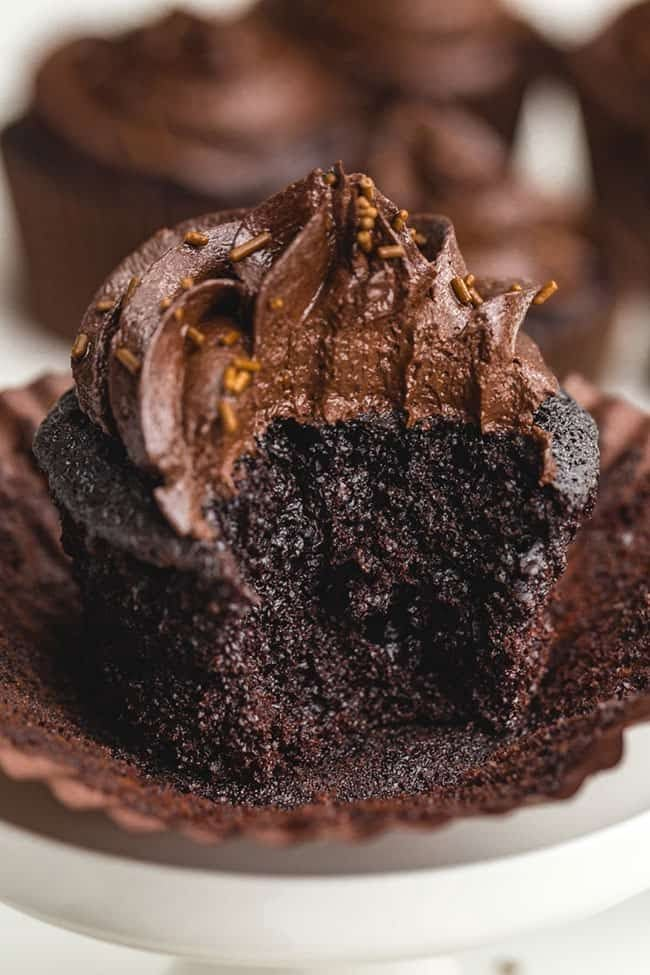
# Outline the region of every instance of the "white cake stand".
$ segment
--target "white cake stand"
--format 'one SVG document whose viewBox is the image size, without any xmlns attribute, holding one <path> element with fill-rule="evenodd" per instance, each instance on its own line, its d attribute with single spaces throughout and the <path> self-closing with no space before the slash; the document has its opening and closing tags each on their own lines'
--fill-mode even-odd
<svg viewBox="0 0 650 975">
<path fill-rule="evenodd" d="M 96 938 L 173 956 L 172 972 L 273 968 L 297 973 L 319 967 L 349 972 L 380 961 L 410 972 L 421 968 L 442 975 L 457 971 L 452 955 L 463 949 L 595 913 L 650 888 L 650 776 L 647 772 L 650 727 L 639 727 L 628 735 L 626 761 L 617 770 L 595 777 L 574 800 L 524 810 L 506 817 L 468 820 L 434 833 L 394 833 L 361 845 L 310 844 L 290 849 L 270 849 L 247 843 L 231 843 L 219 848 L 202 848 L 173 835 L 137 836 L 124 833 L 97 814 L 66 812 L 38 785 L 0 782 L 0 900 L 37 918 Z"/>
</svg>

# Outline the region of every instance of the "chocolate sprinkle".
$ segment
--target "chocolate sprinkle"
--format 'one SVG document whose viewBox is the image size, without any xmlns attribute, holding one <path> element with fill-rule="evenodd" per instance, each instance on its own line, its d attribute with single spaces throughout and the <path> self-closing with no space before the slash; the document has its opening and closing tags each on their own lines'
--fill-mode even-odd
<svg viewBox="0 0 650 975">
<path fill-rule="evenodd" d="M 402 232 L 405 228 L 409 215 L 408 210 L 403 209 L 394 217 L 392 225 L 393 229 L 397 232 Z"/>
<path fill-rule="evenodd" d="M 185 233 L 184 239 L 184 243 L 194 247 L 202 247 L 208 244 L 209 240 L 208 235 L 196 230 L 190 230 Z"/>
<path fill-rule="evenodd" d="M 261 369 L 261 364 L 258 360 L 245 357 L 237 357 L 233 360 L 233 364 L 237 369 L 252 372 L 257 372 Z"/>
<path fill-rule="evenodd" d="M 364 253 L 368 254 L 372 251 L 373 241 L 371 231 L 364 230 L 357 233 L 356 238 L 357 242 Z"/>
<path fill-rule="evenodd" d="M 132 296 L 139 285 L 140 284 L 140 280 L 139 276 L 135 275 L 130 279 L 125 292 L 124 297 L 124 301 L 129 301 Z"/>
<path fill-rule="evenodd" d="M 242 260 L 267 246 L 271 242 L 272 238 L 270 233 L 266 231 L 254 237 L 242 244 L 232 248 L 229 253 L 229 258 L 232 263 L 236 263 Z"/>
<path fill-rule="evenodd" d="M 380 259 L 394 259 L 403 257 L 405 253 L 403 245 L 385 245 L 377 247 L 377 253 Z"/>
<path fill-rule="evenodd" d="M 371 200 L 374 198 L 374 193 L 375 189 L 374 182 L 370 177 L 364 176 L 359 182 L 359 187 L 360 191 L 366 199 Z"/>
<path fill-rule="evenodd" d="M 138 374 L 141 368 L 141 360 L 125 346 L 116 348 L 115 356 L 126 369 L 134 376 Z"/>
<path fill-rule="evenodd" d="M 469 291 L 472 303 L 477 307 L 483 304 L 483 298 L 475 287 L 473 286 L 469 288 Z"/>
<path fill-rule="evenodd" d="M 472 303 L 472 297 L 469 289 L 464 279 L 460 276 L 456 276 L 451 281 L 451 286 L 460 303 L 464 305 L 468 305 Z"/>
<path fill-rule="evenodd" d="M 188 326 L 186 333 L 186 337 L 196 346 L 200 348 L 204 345 L 206 337 L 203 332 L 194 326 Z"/>
<path fill-rule="evenodd" d="M 222 398 L 219 403 L 219 415 L 225 432 L 231 434 L 236 432 L 238 428 L 238 422 L 236 414 L 230 402 L 226 399 Z"/>
<path fill-rule="evenodd" d="M 84 358 L 87 353 L 89 346 L 89 336 L 81 331 L 76 338 L 71 349 L 71 358 L 77 362 Z"/>
<path fill-rule="evenodd" d="M 228 347 L 233 345 L 237 343 L 241 338 L 241 333 L 234 329 L 232 329 L 224 333 L 220 338 L 220 343 Z"/>
<path fill-rule="evenodd" d="M 556 293 L 558 289 L 558 283 L 554 280 L 550 280 L 538 291 L 533 300 L 533 305 L 540 305 L 545 303 L 552 295 Z"/>
<path fill-rule="evenodd" d="M 231 385 L 232 392 L 236 395 L 240 395 L 250 384 L 252 380 L 252 373 L 243 370 L 236 373 Z"/>
</svg>

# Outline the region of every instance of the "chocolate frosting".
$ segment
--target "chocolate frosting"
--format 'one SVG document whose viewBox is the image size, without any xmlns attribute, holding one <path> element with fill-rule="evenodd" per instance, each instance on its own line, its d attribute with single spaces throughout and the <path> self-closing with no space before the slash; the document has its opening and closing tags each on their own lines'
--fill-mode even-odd
<svg viewBox="0 0 650 975">
<path fill-rule="evenodd" d="M 361 137 L 354 97 L 316 63 L 254 14 L 236 20 L 208 19 L 176 11 L 157 22 L 112 38 L 75 40 L 55 50 L 37 72 L 33 107 L 51 128 L 69 142 L 104 163 L 129 168 L 170 179 L 195 191 L 251 203 L 337 153 L 356 160 Z"/>
<path fill-rule="evenodd" d="M 531 30 L 504 9 L 498 0 L 463 0 L 455 4 L 435 3 L 425 0 L 402 4 L 381 0 L 370 4 L 363 0 L 335 0 L 329 3 L 307 0 L 299 4 L 284 0 L 268 0 L 262 4 L 270 19 L 299 34 L 352 75 L 373 83 L 381 89 L 428 96 L 443 100 L 472 95 L 503 83 L 524 70 L 525 50 L 532 36 Z"/>
<path fill-rule="evenodd" d="M 598 99 L 608 112 L 622 119 L 634 129 L 648 128 L 647 96 L 650 89 L 650 0 L 646 0 L 627 9 L 595 38 L 576 52 L 572 60 L 580 82 Z"/>
<path fill-rule="evenodd" d="M 87 349 L 74 368 L 80 405 L 92 420 L 121 439 L 133 463 L 161 480 L 155 494 L 163 513 L 180 534 L 211 535 L 204 513 L 213 495 L 236 490 L 237 459 L 255 450 L 256 439 L 274 419 L 283 418 L 316 425 L 352 419 L 361 414 L 402 410 L 410 426 L 438 415 L 480 425 L 483 431 L 512 431 L 540 438 L 542 478 L 552 479 L 552 461 L 546 436 L 534 426 L 534 410 L 558 388 L 535 346 L 519 329 L 537 289 L 527 285 L 520 291 L 493 289 L 494 294 L 477 307 L 458 301 L 451 280 L 467 273 L 449 221 L 432 218 L 426 256 L 400 221 L 398 208 L 359 174 L 347 176 L 339 166 L 331 175 L 318 170 L 245 214 L 216 214 L 200 219 L 190 228 L 201 236 L 187 238 L 188 224 L 158 234 L 118 268 L 98 293 L 81 326 Z M 358 240 L 360 216 L 372 204 L 376 213 L 371 253 L 366 253 Z M 229 394 L 229 369 L 241 361 L 251 369 L 252 382 L 236 395 Z M 236 261 L 230 250 L 266 234 L 251 255 Z M 190 340 L 193 328 L 203 337 L 200 347 Z"/>
</svg>

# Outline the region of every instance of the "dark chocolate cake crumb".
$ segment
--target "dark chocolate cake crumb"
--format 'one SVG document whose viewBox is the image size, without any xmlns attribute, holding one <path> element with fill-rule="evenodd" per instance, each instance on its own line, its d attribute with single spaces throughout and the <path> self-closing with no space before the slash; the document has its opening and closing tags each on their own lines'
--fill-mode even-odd
<svg viewBox="0 0 650 975">
<path fill-rule="evenodd" d="M 532 802 L 571 795 L 589 774 L 619 761 L 623 727 L 650 716 L 650 624 L 647 553 L 650 549 L 650 420 L 631 406 L 605 397 L 583 384 L 573 383 L 570 390 L 594 413 L 600 427 L 603 461 L 601 489 L 594 517 L 582 530 L 570 552 L 569 567 L 548 605 L 553 618 L 565 621 L 534 708 L 518 730 L 498 735 L 466 721 L 431 727 L 413 725 L 379 730 L 336 762 L 324 764 L 318 775 L 296 766 L 288 777 L 244 790 L 241 783 L 216 776 L 208 787 L 180 764 L 170 774 L 143 742 L 114 740 L 110 745 L 98 738 L 84 662 L 93 646 L 80 632 L 80 599 L 57 541 L 56 516 L 28 452 L 29 433 L 52 400 L 51 385 L 0 396 L 0 497 L 4 516 L 0 521 L 0 571 L 4 590 L 14 595 L 0 605 L 0 758 L 8 769 L 20 765 L 38 777 L 56 776 L 58 794 L 63 796 L 62 780 L 83 784 L 118 822 L 179 829 L 206 842 L 243 834 L 276 842 L 327 836 L 354 839 L 392 826 L 432 828 L 459 816 L 505 811 Z"/>
<path fill-rule="evenodd" d="M 582 514 L 592 506 L 599 462 L 590 418 L 566 396 L 549 399 L 535 417 L 540 427 L 552 431 L 558 490 L 539 489 L 539 462 L 534 442 L 498 434 L 483 436 L 474 428 L 440 420 L 408 431 L 400 414 L 370 417 L 319 429 L 281 420 L 268 428 L 255 456 L 242 459 L 238 493 L 212 510 L 225 550 L 235 558 L 236 576 L 221 566 L 223 547 L 217 548 L 209 574 L 210 546 L 183 543 L 181 575 L 175 558 L 180 543 L 151 506 L 151 484 L 132 473 L 120 449 L 82 416 L 71 393 L 41 428 L 36 449 L 64 518 L 64 541 L 84 596 L 89 632 L 97 634 L 96 653 L 89 658 L 90 694 L 100 725 L 120 723 L 120 734 L 146 740 L 171 773 L 180 761 L 198 779 L 211 778 L 224 760 L 231 775 L 271 777 L 298 762 L 314 766 L 364 741 L 374 730 L 417 722 L 429 724 L 479 715 L 493 727 L 520 723 L 547 658 L 548 634 L 530 610 L 542 604 L 565 563 L 565 549 Z M 222 571 L 222 602 L 208 588 Z M 217 605 L 207 616 L 203 608 L 208 597 Z M 146 564 L 154 548 L 157 567 Z M 525 633 L 526 650 L 517 650 Z"/>
</svg>

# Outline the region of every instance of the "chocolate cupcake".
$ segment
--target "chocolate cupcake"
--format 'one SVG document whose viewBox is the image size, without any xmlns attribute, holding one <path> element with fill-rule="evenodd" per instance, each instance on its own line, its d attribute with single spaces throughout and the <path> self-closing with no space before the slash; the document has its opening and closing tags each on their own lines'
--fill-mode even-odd
<svg viewBox="0 0 650 975">
<path fill-rule="evenodd" d="M 203 789 L 228 781 L 238 796 L 253 788 L 258 801 L 278 801 L 277 781 L 302 769 L 293 803 L 321 769 L 344 759 L 377 731 L 467 721 L 496 730 L 518 728 L 548 664 L 553 629 L 545 607 L 552 587 L 565 568 L 567 546 L 594 503 L 598 474 L 597 435 L 591 417 L 559 389 L 530 339 L 518 330 L 538 288 L 499 289 L 479 303 L 447 220 L 430 220 L 426 257 L 395 206 L 366 177 L 337 171 L 314 173 L 242 216 L 217 213 L 155 236 L 116 269 L 95 296 L 72 349 L 76 391 L 63 397 L 40 429 L 34 446 L 63 521 L 63 539 L 82 593 L 89 649 L 80 664 L 99 734 L 128 748 L 143 745 L 156 768 L 186 774 Z"/>
<path fill-rule="evenodd" d="M 419 0 L 404 5 L 382 0 L 369 4 L 363 0 L 336 0 L 327 4 L 311 0 L 296 5 L 287 0 L 263 0 L 262 7 L 270 21 L 314 50 L 326 65 L 346 75 L 359 86 L 370 89 L 380 101 L 402 97 L 430 99 L 438 103 L 461 103 L 486 118 L 510 141 L 513 137 L 524 91 L 545 61 L 542 43 L 531 28 L 504 8 L 498 0 L 467 0 L 451 5 Z"/>
<path fill-rule="evenodd" d="M 608 242 L 611 260 L 623 284 L 647 287 L 650 280 L 650 126 L 647 110 L 647 94 L 650 77 L 650 2 L 642 2 L 625 11 L 595 38 L 570 56 L 570 66 L 581 96 L 597 194 L 603 222 L 603 233 Z"/>
<path fill-rule="evenodd" d="M 72 40 L 52 53 L 39 68 L 28 113 L 4 130 L 2 140 L 5 162 L 27 259 L 29 295 L 38 319 L 62 333 L 72 336 L 95 288 L 116 263 L 154 231 L 206 210 L 252 204 L 316 165 L 341 156 L 358 161 L 361 135 L 354 98 L 329 74 L 253 14 L 235 21 L 201 19 L 188 13 L 173 13 L 160 21 L 113 38 Z"/>
<path fill-rule="evenodd" d="M 557 281 L 560 291 L 553 302 L 532 306 L 526 320 L 526 331 L 534 338 L 553 371 L 560 377 L 575 369 L 588 376 L 595 377 L 604 362 L 614 314 L 615 295 L 603 254 L 584 214 L 574 206 L 547 197 L 528 186 L 512 171 L 504 142 L 484 121 L 462 110 L 411 103 L 396 106 L 386 114 L 369 152 L 369 171 L 388 192 L 413 211 L 443 213 L 451 217 L 468 266 L 479 277 Z"/>
</svg>

